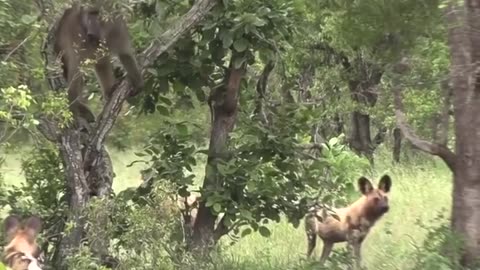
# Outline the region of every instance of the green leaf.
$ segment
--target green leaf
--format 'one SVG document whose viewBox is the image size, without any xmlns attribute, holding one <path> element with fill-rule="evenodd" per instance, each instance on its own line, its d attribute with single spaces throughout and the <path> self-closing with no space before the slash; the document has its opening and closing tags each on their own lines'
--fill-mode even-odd
<svg viewBox="0 0 480 270">
<path fill-rule="evenodd" d="M 261 19 L 257 17 L 253 20 L 252 24 L 258 27 L 260 27 L 266 25 L 266 21 Z"/>
<path fill-rule="evenodd" d="M 158 68 L 157 71 L 157 75 L 160 76 L 165 76 L 173 72 L 175 67 L 174 65 L 170 64 L 166 65 L 164 65 Z"/>
<path fill-rule="evenodd" d="M 176 127 L 178 132 L 182 135 L 184 135 L 182 136 L 188 135 L 188 127 L 186 125 L 182 124 L 177 124 Z"/>
<path fill-rule="evenodd" d="M 215 201 L 213 198 L 212 200 L 210 196 L 207 200 L 206 204 L 204 205 L 207 207 L 211 207 L 215 202 Z"/>
<path fill-rule="evenodd" d="M 227 166 L 223 164 L 219 163 L 221 164 L 217 164 L 217 169 L 219 174 L 223 176 L 227 175 L 228 171 L 227 173 Z"/>
<path fill-rule="evenodd" d="M 166 116 L 170 115 L 170 113 L 167 107 L 164 106 L 160 104 L 156 106 L 157 111 L 161 114 L 161 115 Z"/>
<path fill-rule="evenodd" d="M 172 101 L 168 98 L 164 96 L 160 96 L 158 97 L 159 101 L 160 101 L 165 104 L 165 105 L 170 106 L 172 105 Z"/>
<path fill-rule="evenodd" d="M 253 220 L 253 217 L 251 212 L 247 210 L 243 209 L 240 209 L 240 215 L 245 219 L 249 220 Z"/>
<path fill-rule="evenodd" d="M 331 147 L 332 146 L 336 145 L 339 141 L 337 137 L 334 137 L 330 139 L 328 143 Z"/>
<path fill-rule="evenodd" d="M 239 69 L 245 61 L 246 59 L 242 57 L 243 58 L 235 58 L 234 63 L 234 68 Z"/>
<path fill-rule="evenodd" d="M 244 38 L 239 38 L 241 39 L 236 40 L 233 45 L 235 50 L 238 52 L 242 52 L 246 50 L 248 48 L 249 42 L 248 40 Z"/>
<path fill-rule="evenodd" d="M 266 227 L 264 226 L 260 226 L 258 230 L 260 234 L 264 237 L 269 237 L 271 234 L 270 230 Z"/>
<path fill-rule="evenodd" d="M 233 44 L 233 36 L 232 32 L 228 31 L 226 31 L 222 39 L 223 44 L 223 48 L 227 49 L 228 48 Z"/>
<path fill-rule="evenodd" d="M 219 203 L 215 203 L 213 206 L 213 210 L 218 213 L 220 213 L 222 208 L 222 207 Z"/>
<path fill-rule="evenodd" d="M 35 16 L 27 15 L 23 15 L 21 18 L 22 23 L 26 24 L 30 24 L 34 22 L 35 20 L 36 22 L 36 18 Z"/>
<path fill-rule="evenodd" d="M 241 236 L 242 237 L 244 237 L 250 234 L 251 234 L 252 230 L 251 228 L 246 228 L 248 229 L 243 230 Z"/>
<path fill-rule="evenodd" d="M 180 92 L 184 90 L 185 89 L 185 85 L 179 81 L 177 79 L 174 83 L 173 81 L 173 90 L 176 92 Z"/>
</svg>

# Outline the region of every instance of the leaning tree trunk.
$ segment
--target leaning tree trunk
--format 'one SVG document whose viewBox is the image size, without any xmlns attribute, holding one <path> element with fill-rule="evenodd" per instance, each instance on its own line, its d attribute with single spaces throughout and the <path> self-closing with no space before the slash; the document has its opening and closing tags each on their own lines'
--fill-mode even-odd
<svg viewBox="0 0 480 270">
<path fill-rule="evenodd" d="M 113 170 L 110 158 L 104 144 L 107 136 L 112 129 L 131 88 L 129 82 L 122 78 L 115 85 L 116 89 L 109 102 L 105 104 L 94 126 L 78 121 L 72 126 L 65 128 L 59 128 L 61 123 L 54 119 L 42 116 L 39 128 L 46 138 L 58 145 L 65 170 L 65 175 L 69 196 L 68 204 L 70 209 L 67 219 L 75 225 L 61 240 L 58 250 L 55 263 L 55 269 L 66 269 L 66 259 L 79 248 L 86 235 L 85 226 L 85 213 L 86 207 L 92 197 L 108 198 L 112 191 Z M 217 4 L 217 0 L 200 0 L 195 2 L 191 9 L 149 46 L 142 54 L 139 62 L 145 76 L 145 69 L 149 66 L 163 53 L 173 46 L 178 39 L 201 21 L 212 8 Z M 56 27 L 55 22 L 50 22 L 53 26 L 49 32 L 43 52 L 47 67 L 46 71 L 49 84 L 54 91 L 62 91 L 66 88 L 66 84 L 62 77 L 58 62 L 53 51 L 53 33 Z M 92 252 L 102 260 L 106 259 L 108 244 L 108 238 L 104 231 L 94 239 L 89 239 Z M 101 232 L 108 219 L 108 211 L 103 211 L 104 215 L 96 218 L 93 222 L 94 227 Z M 104 264 L 109 265 L 109 262 L 104 261 Z"/>
<path fill-rule="evenodd" d="M 244 64 L 238 68 L 234 67 L 236 57 L 243 57 L 234 53 L 231 58 L 230 63 L 223 85 L 213 90 L 209 99 L 213 123 L 211 131 L 208 158 L 205 177 L 203 185 L 203 190 L 210 191 L 218 190 L 223 184 L 223 177 L 218 171 L 217 166 L 221 161 L 227 159 L 229 155 L 227 146 L 229 133 L 233 130 L 236 121 L 238 110 L 238 100 L 240 92 L 240 85 L 246 71 L 246 65 Z M 221 220 L 215 230 L 215 223 L 217 216 L 210 207 L 206 207 L 206 200 L 200 202 L 197 218 L 194 225 L 192 240 L 193 247 L 204 251 L 215 244 L 220 238 L 229 231 Z"/>
</svg>

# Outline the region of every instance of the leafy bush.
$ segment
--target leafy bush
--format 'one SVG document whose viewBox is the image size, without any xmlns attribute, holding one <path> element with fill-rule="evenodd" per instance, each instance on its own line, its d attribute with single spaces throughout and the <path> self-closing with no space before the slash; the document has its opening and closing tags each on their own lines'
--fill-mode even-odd
<svg viewBox="0 0 480 270">
<path fill-rule="evenodd" d="M 416 255 L 414 258 L 415 266 L 411 269 L 440 270 L 458 270 L 465 269 L 459 264 L 460 260 L 462 242 L 460 237 L 452 232 L 449 221 L 443 213 L 447 212 L 446 210 L 442 210 L 435 219 L 427 224 L 436 224 L 434 225 L 427 225 L 418 221 L 418 225 L 422 228 L 427 231 L 426 239 L 421 246 L 415 246 L 416 251 Z"/>
</svg>

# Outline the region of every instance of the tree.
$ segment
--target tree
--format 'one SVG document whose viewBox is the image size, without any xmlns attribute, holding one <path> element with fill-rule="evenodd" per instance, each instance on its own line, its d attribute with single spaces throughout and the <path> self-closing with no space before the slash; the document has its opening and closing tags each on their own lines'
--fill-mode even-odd
<svg viewBox="0 0 480 270">
<path fill-rule="evenodd" d="M 480 74 L 478 73 L 480 54 L 478 49 L 480 45 L 480 36 L 478 32 L 480 25 L 480 10 L 477 1 L 466 0 L 462 3 L 453 1 L 449 4 L 445 11 L 448 28 L 448 42 L 450 49 L 450 84 L 452 89 L 455 142 L 455 148 L 454 153 L 442 143 L 432 143 L 419 138 L 406 123 L 399 80 L 394 86 L 397 122 L 406 138 L 415 146 L 423 151 L 439 157 L 444 160 L 453 173 L 453 199 L 451 225 L 452 230 L 463 238 L 464 247 L 461 251 L 462 255 L 460 259 L 461 265 L 471 267 L 478 264 L 480 257 L 480 232 L 476 229 L 480 223 L 480 191 L 479 187 L 480 181 L 480 150 L 478 142 L 480 138 L 480 101 L 478 97 L 480 89 L 478 82 Z M 407 60 L 395 65 L 399 77 L 408 65 Z"/>
<path fill-rule="evenodd" d="M 83 127 L 82 122 L 62 128 L 59 119 L 42 116 L 40 128 L 45 137 L 59 146 L 62 160 L 65 168 L 66 180 L 69 193 L 68 205 L 70 209 L 68 221 L 74 224 L 73 229 L 64 236 L 57 250 L 59 251 L 57 258 L 56 267 L 61 270 L 66 267 L 65 260 L 69 254 L 79 248 L 85 234 L 85 228 L 84 211 L 88 203 L 93 197 L 108 198 L 112 191 L 113 171 L 109 155 L 104 146 L 105 140 L 113 126 L 128 95 L 130 87 L 128 80 L 120 79 L 116 84 L 117 88 L 111 100 L 105 104 L 94 126 L 89 128 L 87 133 L 75 127 Z M 159 56 L 170 48 L 190 29 L 200 22 L 213 7 L 217 4 L 217 0 L 202 0 L 195 3 L 187 13 L 168 29 L 142 53 L 140 65 L 144 72 Z M 58 80 L 59 76 L 51 73 L 51 66 L 47 67 L 51 86 L 57 91 L 65 86 L 65 82 Z M 53 51 L 52 38 L 46 41 L 46 61 L 47 65 L 55 65 L 55 57 Z M 107 239 L 100 239 L 92 249 L 102 257 L 106 255 Z M 102 220 L 99 220 L 97 225 L 102 227 Z"/>
</svg>

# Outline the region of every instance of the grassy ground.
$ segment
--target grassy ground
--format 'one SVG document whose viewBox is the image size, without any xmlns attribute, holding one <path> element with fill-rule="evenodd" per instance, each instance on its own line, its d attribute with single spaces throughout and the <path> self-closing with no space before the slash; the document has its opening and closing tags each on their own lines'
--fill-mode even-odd
<svg viewBox="0 0 480 270">
<path fill-rule="evenodd" d="M 450 212 L 451 199 L 451 175 L 447 168 L 438 160 L 432 161 L 423 157 L 413 159 L 399 166 L 392 166 L 390 160 L 386 155 L 381 154 L 376 158 L 377 163 L 372 174 L 376 181 L 383 173 L 388 172 L 394 180 L 390 197 L 391 211 L 375 226 L 363 245 L 363 252 L 364 264 L 370 269 L 410 269 L 412 255 L 415 251 L 414 245 L 420 245 L 425 237 L 425 231 L 416 224 L 418 220 L 429 223 L 440 211 Z M 302 224 L 296 229 L 285 222 L 277 224 L 270 224 L 272 233 L 271 238 L 264 238 L 257 234 L 253 234 L 242 239 L 236 244 L 226 249 L 225 259 L 236 266 L 231 267 L 238 269 L 294 269 L 297 264 L 305 258 L 306 242 Z M 138 164 L 131 167 L 125 167 L 136 158 L 132 152 L 117 152 L 110 149 L 116 174 L 114 187 L 117 192 L 129 186 L 136 186 L 141 182 L 139 170 L 144 165 Z M 20 168 L 20 158 L 25 154 L 19 151 L 8 154 L 6 162 L 0 171 L 7 183 L 13 184 L 21 182 L 23 177 Z M 320 240 L 316 252 L 317 259 L 321 249 Z M 199 165 L 198 173 L 202 178 L 203 170 Z"/>
</svg>

